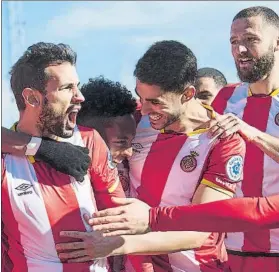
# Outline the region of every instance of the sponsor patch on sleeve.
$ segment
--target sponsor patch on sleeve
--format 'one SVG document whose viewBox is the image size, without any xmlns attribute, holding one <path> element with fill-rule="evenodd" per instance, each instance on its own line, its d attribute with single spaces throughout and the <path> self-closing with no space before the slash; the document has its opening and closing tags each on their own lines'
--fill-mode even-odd
<svg viewBox="0 0 279 272">
<path fill-rule="evenodd" d="M 236 182 L 240 180 L 242 176 L 243 166 L 243 160 L 242 156 L 237 155 L 232 157 L 231 157 L 228 161 L 226 165 L 226 173 L 229 179 L 232 181 Z"/>
</svg>

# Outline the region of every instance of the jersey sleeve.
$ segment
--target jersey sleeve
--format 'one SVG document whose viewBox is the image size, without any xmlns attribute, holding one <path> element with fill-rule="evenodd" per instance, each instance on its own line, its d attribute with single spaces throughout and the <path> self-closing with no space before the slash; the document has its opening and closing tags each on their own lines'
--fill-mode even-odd
<svg viewBox="0 0 279 272">
<path fill-rule="evenodd" d="M 215 232 L 236 232 L 257 231 L 261 229 L 270 229 L 279 228 L 278 213 L 279 215 L 279 194 L 271 196 L 255 198 L 249 197 L 241 198 L 237 198 L 207 203 L 198 205 L 178 207 L 158 207 L 150 209 L 149 224 L 152 231 L 192 231 Z"/>
<path fill-rule="evenodd" d="M 217 143 L 213 147 L 208 157 L 206 165 L 201 182 L 203 184 L 207 186 L 227 194 L 231 195 L 235 193 L 236 183 L 241 182 L 243 178 L 243 165 L 245 157 L 246 147 L 245 143 L 243 138 L 237 133 L 223 139 L 219 139 Z"/>
<path fill-rule="evenodd" d="M 115 206 L 111 200 L 111 197 L 125 197 L 120 181 L 118 174 L 117 168 L 105 143 L 97 131 L 94 131 L 93 148 L 92 159 L 92 163 L 90 171 L 92 185 L 94 190 L 97 205 L 99 210 Z"/>
</svg>

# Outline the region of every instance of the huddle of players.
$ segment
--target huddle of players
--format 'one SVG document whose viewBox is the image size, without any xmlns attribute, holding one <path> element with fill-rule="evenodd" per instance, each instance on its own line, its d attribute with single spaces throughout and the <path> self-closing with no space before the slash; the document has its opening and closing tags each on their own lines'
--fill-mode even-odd
<svg viewBox="0 0 279 272">
<path fill-rule="evenodd" d="M 86 149 L 46 139 L 27 155 L 34 155 L 38 162 L 32 164 L 35 170 L 32 174 L 40 176 L 40 160 L 45 161 L 62 172 L 67 172 L 78 180 L 83 179 L 89 163 L 96 181 L 91 181 L 94 194 L 100 193 L 101 197 L 95 196 L 98 209 L 108 208 L 114 205 L 101 193 L 117 192 L 117 178 L 112 177 L 108 185 L 102 187 L 102 179 L 98 185 L 98 174 L 105 173 L 99 169 L 107 164 L 113 173 L 107 172 L 105 177 L 114 175 L 116 163 L 122 163 L 119 171 L 124 190 L 129 188 L 131 196 L 137 197 L 151 206 L 172 206 L 196 204 L 230 198 L 235 192 L 237 196 L 268 196 L 278 193 L 278 144 L 279 104 L 278 77 L 279 25 L 279 17 L 272 10 L 260 7 L 243 10 L 233 19 L 231 42 L 239 76 L 242 81 L 251 83 L 226 87 L 220 91 L 213 104 L 214 110 L 221 114 L 232 113 L 254 127 L 271 135 L 272 139 L 265 139 L 258 130 L 247 131 L 237 123 L 233 132 L 238 130 L 246 141 L 246 153 L 242 140 L 235 135 L 222 139 L 209 137 L 208 127 L 204 125 L 216 118 L 220 123 L 212 123 L 211 132 L 222 130 L 228 133 L 227 124 L 239 121 L 230 115 L 225 119 L 220 119 L 210 107 L 201 105 L 195 98 L 205 99 L 213 81 L 217 90 L 227 83 L 215 70 L 200 69 L 196 81 L 196 60 L 191 50 L 178 42 L 172 41 L 158 42 L 151 46 L 138 63 L 134 74 L 137 79 L 137 92 L 141 99 L 141 105 L 137 105 L 135 100 L 124 86 L 101 78 L 91 80 L 81 88 L 81 95 L 77 87 L 78 79 L 70 86 L 64 86 L 68 91 L 61 101 L 56 102 L 58 93 L 46 93 L 46 101 L 33 90 L 43 90 L 35 84 L 29 90 L 18 81 L 12 89 L 18 88 L 26 106 L 25 110 L 34 118 L 34 110 L 42 124 L 37 126 L 42 134 L 34 136 L 45 136 L 54 135 L 64 137 L 74 136 L 59 133 L 57 124 L 69 131 L 74 130 L 76 114 L 78 110 L 78 124 L 87 127 L 94 127 L 102 136 L 110 150 L 107 157 L 98 165 L 98 161 L 101 153 L 93 155 L 97 146 L 88 134 L 93 132 L 82 127 L 72 143 L 88 147 L 92 163 L 87 158 Z M 162 237 L 151 232 L 145 238 L 123 237 L 124 245 L 134 244 L 135 240 L 144 248 L 120 249 L 113 254 L 142 253 L 155 254 L 182 251 L 178 254 L 161 255 L 144 258 L 130 258 L 129 262 L 136 271 L 152 271 L 153 267 L 169 271 L 179 269 L 183 271 L 205 271 L 210 268 L 214 271 L 226 271 L 227 267 L 222 234 L 208 234 L 196 236 L 192 233 L 170 233 L 170 239 L 165 232 Z M 256 271 L 262 267 L 271 271 L 278 271 L 278 257 L 277 230 L 257 232 L 237 233 L 228 238 L 229 262 L 231 271 Z M 48 72 L 55 76 L 70 73 L 75 77 L 75 72 L 71 70 L 75 62 L 59 71 L 60 64 L 69 61 L 59 57 L 59 46 L 50 46 L 49 52 L 53 52 L 53 58 L 48 60 L 46 67 L 54 65 L 58 70 Z M 68 97 L 71 97 L 69 109 L 64 108 L 69 122 L 65 124 L 65 119 L 58 122 L 61 111 L 56 117 L 53 111 L 58 102 L 65 107 Z M 57 261 L 65 259 L 92 257 L 87 251 L 79 255 L 57 255 Z M 14 165 L 21 164 L 12 158 L 16 156 L 7 155 L 3 163 Z M 17 147 L 8 145 L 6 152 L 25 152 L 25 148 Z M 35 267 L 23 246 L 28 269 Z M 21 134 L 22 147 L 30 141 L 30 136 Z M 263 140 L 265 146 L 270 146 L 264 155 L 265 149 L 250 134 Z M 7 254 L 12 261 L 16 261 L 9 246 L 13 244 L 8 242 Z M 211 252 L 205 255 L 203 248 L 194 249 L 202 246 L 211 247 Z M 163 154 L 172 157 L 168 163 L 161 160 Z M 5 193 L 10 190 L 7 182 L 1 185 Z M 25 128 L 29 126 L 19 122 L 22 132 L 28 133 Z M 9 218 L 4 217 L 6 230 L 10 228 Z M 260 157 L 256 172 L 254 160 L 255 156 Z M 13 234 L 6 233 L 8 240 L 16 239 Z M 56 244 L 73 241 L 55 239 Z M 154 252 L 151 245 L 141 242 L 149 240 L 154 244 Z M 165 150 L 166 143 L 176 151 Z M 166 194 L 175 189 L 174 198 Z M 176 237 L 174 248 L 168 243 Z M 155 242 L 164 238 L 167 245 Z M 191 236 L 200 242 L 191 244 Z M 140 108 L 144 116 L 139 115 L 136 106 Z M 168 217 L 166 210 L 162 210 L 162 216 Z M 176 163 L 178 168 L 169 176 Z M 107 240 L 108 244 L 115 245 L 115 241 Z M 191 150 L 200 148 L 193 156 Z M 9 134 L 9 140 L 13 139 L 15 134 Z M 188 191 L 193 192 L 188 196 L 183 195 Z M 88 208 L 87 213 L 92 214 L 92 208 Z M 199 90 L 196 95 L 193 85 Z M 164 168 L 169 168 L 163 177 Z M 263 41 L 269 40 L 268 44 L 263 45 Z M 134 150 L 133 157 L 131 148 L 132 142 Z M 259 25 L 266 30 L 259 31 Z M 11 167 L 10 173 L 14 173 L 15 169 Z M 242 181 L 242 167 L 245 173 Z M 97 272 L 100 267 L 94 263 Z M 262 113 L 258 110 L 259 106 L 263 108 Z M 79 111 L 80 102 L 84 106 Z M 264 210 L 268 210 L 268 205 L 264 205 Z M 191 136 L 194 130 L 200 131 Z M 184 241 L 182 235 L 189 238 Z M 208 238 L 208 244 L 202 242 Z M 175 64 L 177 69 L 170 69 Z M 185 185 L 190 180 L 194 183 Z M 56 226 L 51 226 L 54 233 Z M 127 170 L 130 174 L 128 182 Z M 6 199 L 11 202 L 10 195 Z M 217 208 L 222 209 L 219 202 Z M 5 147 L 5 137 L 2 149 Z M 18 225 L 24 224 L 19 220 Z M 49 81 L 43 82 L 47 86 Z M 99 167 L 92 167 L 95 163 Z M 264 87 L 261 91 L 258 86 Z M 247 29 L 252 31 L 247 34 Z M 20 146 L 21 142 L 15 144 Z"/>
</svg>

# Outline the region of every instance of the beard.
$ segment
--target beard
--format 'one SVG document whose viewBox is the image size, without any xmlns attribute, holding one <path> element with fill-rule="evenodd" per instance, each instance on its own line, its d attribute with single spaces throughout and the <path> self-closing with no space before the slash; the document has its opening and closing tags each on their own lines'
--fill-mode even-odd
<svg viewBox="0 0 279 272">
<path fill-rule="evenodd" d="M 66 126 L 67 118 L 67 114 L 65 113 L 53 111 L 55 110 L 50 106 L 48 101 L 45 97 L 44 102 L 41 114 L 40 113 L 39 119 L 37 123 L 37 126 L 42 133 L 42 136 L 48 137 L 52 135 L 57 136 L 63 138 L 70 138 L 73 134 L 74 130 L 72 129 L 67 129 L 67 124 Z"/>
<path fill-rule="evenodd" d="M 160 130 L 165 129 L 174 123 L 180 120 L 180 116 L 178 114 L 176 115 L 168 115 L 164 123 L 162 124 L 152 124 L 152 122 L 150 123 L 152 128 L 157 129 L 155 130 Z"/>
<path fill-rule="evenodd" d="M 245 71 L 240 69 L 236 62 L 237 73 L 238 71 L 238 76 L 241 81 L 250 83 L 254 83 L 260 80 L 266 76 L 269 76 L 272 69 L 274 65 L 275 57 L 274 58 L 273 48 L 271 47 L 266 54 L 261 57 L 258 59 L 253 59 L 254 65 L 253 63 L 252 69 L 248 70 Z M 249 56 L 245 56 L 243 57 L 248 57 L 249 59 Z"/>
</svg>

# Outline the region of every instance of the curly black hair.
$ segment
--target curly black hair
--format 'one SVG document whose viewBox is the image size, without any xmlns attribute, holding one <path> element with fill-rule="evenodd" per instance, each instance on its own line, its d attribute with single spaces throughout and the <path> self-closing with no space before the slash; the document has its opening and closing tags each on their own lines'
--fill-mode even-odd
<svg viewBox="0 0 279 272">
<path fill-rule="evenodd" d="M 227 81 L 225 77 L 219 70 L 213 68 L 207 67 L 202 68 L 198 69 L 197 78 L 198 79 L 203 77 L 212 78 L 217 86 L 221 88 L 222 87 L 226 85 L 227 85 Z M 197 88 L 199 83 L 199 82 L 197 79 Z"/>
<path fill-rule="evenodd" d="M 25 110 L 25 104 L 24 100 L 22 96 L 22 91 L 26 88 L 33 88 L 45 94 L 45 88 L 48 78 L 45 72 L 45 68 L 52 64 L 60 64 L 66 62 L 76 65 L 76 61 L 77 57 L 76 53 L 67 45 L 62 43 L 58 44 L 40 42 L 30 46 L 18 60 L 13 66 L 10 72 L 11 76 L 10 82 L 12 91 L 13 91 L 15 98 L 19 111 Z"/>
<path fill-rule="evenodd" d="M 86 120 L 96 117 L 106 118 L 122 116 L 128 114 L 133 114 L 135 111 L 137 106 L 136 99 L 133 97 L 131 92 L 124 86 L 117 82 L 112 81 L 104 78 L 103 75 L 95 78 L 90 78 L 88 83 L 84 84 L 81 88 L 81 91 L 86 100 L 82 103 L 82 107 L 78 115 L 78 123 L 82 124 Z"/>
<path fill-rule="evenodd" d="M 171 40 L 166 40 L 154 43 L 140 59 L 136 65 L 134 76 L 143 83 L 159 86 L 163 91 L 170 92 L 182 93 L 187 85 L 192 85 L 195 83 L 197 72 L 197 61 L 195 56 L 191 50 L 183 44 L 177 41 Z"/>
<path fill-rule="evenodd" d="M 279 30 L 279 17 L 277 13 L 271 9 L 267 7 L 261 6 L 253 6 L 255 7 L 251 7 L 244 9 L 237 13 L 233 20 L 234 21 L 241 18 L 249 18 L 255 16 L 261 16 L 266 23 L 273 26 L 278 30 Z"/>
</svg>

